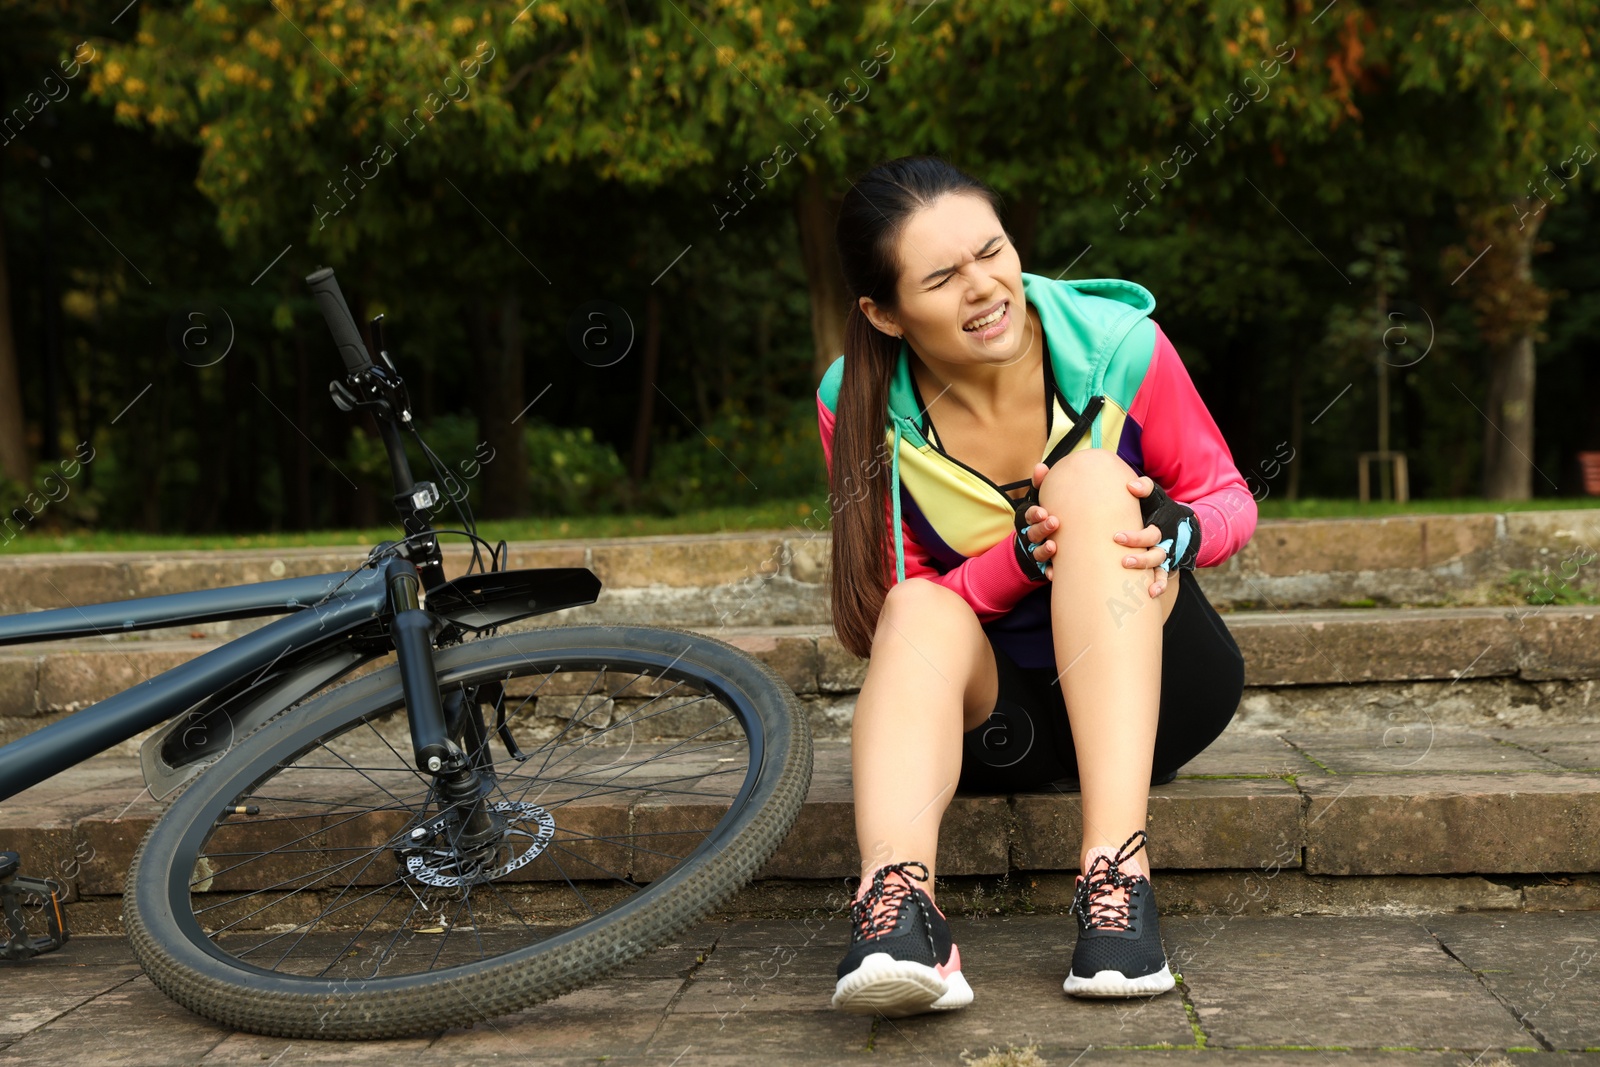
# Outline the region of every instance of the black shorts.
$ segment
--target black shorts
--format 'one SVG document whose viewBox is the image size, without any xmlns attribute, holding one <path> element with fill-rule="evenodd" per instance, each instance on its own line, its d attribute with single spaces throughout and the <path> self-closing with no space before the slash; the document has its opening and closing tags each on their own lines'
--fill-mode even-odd
<svg viewBox="0 0 1600 1067">
<path fill-rule="evenodd" d="M 1244 685 L 1244 661 L 1235 641 L 1190 571 L 1183 571 L 1178 579 L 1177 601 L 1164 624 L 1160 704 L 1151 781 L 1165 781 L 1222 733 L 1239 707 Z M 1078 770 L 1063 693 L 1053 668 L 1023 668 L 992 644 L 999 681 L 999 696 L 988 720 L 964 735 L 962 766 L 957 788 L 964 792 L 1003 793 L 1032 790 L 1063 779 L 1077 779 Z"/>
</svg>

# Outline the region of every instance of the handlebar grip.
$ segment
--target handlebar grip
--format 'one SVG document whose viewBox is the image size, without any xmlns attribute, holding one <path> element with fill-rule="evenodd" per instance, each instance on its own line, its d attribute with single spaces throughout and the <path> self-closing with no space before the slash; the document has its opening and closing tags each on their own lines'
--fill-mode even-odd
<svg viewBox="0 0 1600 1067">
<path fill-rule="evenodd" d="M 306 279 L 324 316 L 348 371 L 355 373 L 367 370 L 372 366 L 372 360 L 359 334 L 355 322 L 336 279 L 332 268 L 322 268 L 308 275 Z"/>
</svg>

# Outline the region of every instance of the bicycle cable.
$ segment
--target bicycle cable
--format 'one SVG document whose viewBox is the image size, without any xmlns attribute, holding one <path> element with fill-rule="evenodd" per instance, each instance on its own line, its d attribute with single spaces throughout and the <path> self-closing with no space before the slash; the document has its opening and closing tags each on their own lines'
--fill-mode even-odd
<svg viewBox="0 0 1600 1067">
<path fill-rule="evenodd" d="M 487 549 L 488 543 L 477 536 L 475 516 L 472 512 L 465 490 L 459 500 L 445 489 L 451 479 L 442 468 L 442 462 L 422 437 L 414 422 L 410 427 L 410 431 L 428 460 L 435 476 L 439 478 L 442 489 L 452 502 L 457 514 L 473 539 L 473 555 L 465 573 L 467 575 L 474 573 L 474 566 L 482 573 L 488 573 L 482 563 L 478 548 L 480 541 Z"/>
<path fill-rule="evenodd" d="M 353 570 L 348 574 L 326 594 L 309 606 L 314 608 L 323 604 L 336 595 L 339 590 L 363 570 L 389 556 L 397 554 L 403 545 L 415 539 L 446 534 L 466 536 L 474 541 L 474 553 L 477 554 L 479 543 L 490 551 L 494 552 L 489 543 L 474 532 L 465 530 L 445 529 L 423 531 L 410 535 L 371 550 L 361 566 Z"/>
</svg>

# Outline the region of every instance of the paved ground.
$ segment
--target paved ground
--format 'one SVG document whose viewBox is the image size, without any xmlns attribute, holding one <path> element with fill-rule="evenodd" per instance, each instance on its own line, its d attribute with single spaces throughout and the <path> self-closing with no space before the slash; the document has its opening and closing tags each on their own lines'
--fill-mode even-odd
<svg viewBox="0 0 1600 1067">
<path fill-rule="evenodd" d="M 963 1012 L 892 1021 L 837 1015 L 826 1007 L 846 930 L 838 919 L 708 923 L 614 978 L 523 1013 L 431 1038 L 369 1043 L 292 1042 L 229 1032 L 170 1003 L 143 978 L 120 937 L 86 937 L 26 965 L 0 964 L 0 1065 L 150 1067 L 202 1064 L 284 1065 L 303 1062 L 437 1065 L 503 1062 L 687 1064 L 704 1062 L 962 1064 L 964 1050 L 977 1062 L 993 1048 L 1036 1046 L 1036 1057 L 992 1057 L 989 1064 L 1222 1063 L 1352 1067 L 1372 1063 L 1444 1067 L 1504 1067 L 1504 1062 L 1600 1066 L 1600 912 L 1574 913 L 1463 913 L 1420 918 L 1246 917 L 1171 918 L 1163 923 L 1168 952 L 1184 983 L 1173 993 L 1142 1001 L 1082 1002 L 1059 992 L 1074 936 L 1069 918 L 1003 916 L 957 922 L 955 930 L 977 1001 Z"/>
</svg>

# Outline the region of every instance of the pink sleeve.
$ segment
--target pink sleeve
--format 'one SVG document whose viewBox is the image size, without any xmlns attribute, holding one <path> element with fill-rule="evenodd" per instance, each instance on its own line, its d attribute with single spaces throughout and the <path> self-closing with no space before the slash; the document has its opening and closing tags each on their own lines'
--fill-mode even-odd
<svg viewBox="0 0 1600 1067">
<path fill-rule="evenodd" d="M 1258 520 L 1256 502 L 1235 465 L 1229 449 L 1170 340 L 1158 325 L 1151 363 L 1128 412 L 1140 426 L 1145 470 L 1174 500 L 1192 507 L 1201 526 L 1201 541 L 1196 563 L 1198 567 L 1216 566 L 1240 550 L 1249 541 Z"/>
<path fill-rule="evenodd" d="M 934 565 L 932 556 L 916 540 L 907 521 L 901 518 L 906 578 L 918 577 L 927 579 L 954 591 L 972 608 L 981 623 L 1003 617 L 1027 594 L 1043 583 L 1031 581 L 1022 571 L 1009 537 L 1003 538 L 988 550 L 970 558 L 941 575 Z M 819 430 L 830 479 L 832 472 L 832 439 L 835 419 L 818 395 Z M 885 530 L 890 529 L 892 521 L 892 499 L 885 502 Z M 893 547 L 890 539 L 889 558 L 892 566 Z"/>
</svg>

